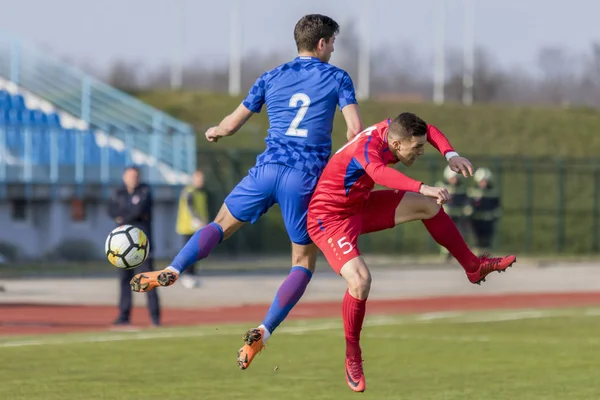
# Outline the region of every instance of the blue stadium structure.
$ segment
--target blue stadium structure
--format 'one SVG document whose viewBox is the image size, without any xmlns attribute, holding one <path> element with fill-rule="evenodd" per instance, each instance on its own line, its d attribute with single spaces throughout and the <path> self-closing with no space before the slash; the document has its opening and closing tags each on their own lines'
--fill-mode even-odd
<svg viewBox="0 0 600 400">
<path fill-rule="evenodd" d="M 196 167 L 196 151 L 195 134 L 191 126 L 97 80 L 33 46 L 0 33 L 0 227 L 0 263 L 8 248 L 17 249 L 16 253 L 29 257 L 40 257 L 50 254 L 55 258 L 70 258 L 64 252 L 79 251 L 81 255 L 101 258 L 104 239 L 115 223 L 107 215 L 106 200 L 111 188 L 120 183 L 125 165 L 137 165 L 142 171 L 144 181 L 152 185 L 155 195 L 155 215 L 154 256 L 159 258 L 176 251 L 179 245 L 173 238 L 178 195 L 181 186 L 188 183 L 190 175 Z"/>
<path fill-rule="evenodd" d="M 183 184 L 195 167 L 195 136 L 191 126 L 160 111 L 79 71 L 30 45 L 0 37 L 0 155 L 0 182 L 65 183 L 90 184 L 94 183 L 109 184 L 119 181 L 123 165 L 135 163 L 148 170 L 146 179 L 156 184 Z"/>
</svg>

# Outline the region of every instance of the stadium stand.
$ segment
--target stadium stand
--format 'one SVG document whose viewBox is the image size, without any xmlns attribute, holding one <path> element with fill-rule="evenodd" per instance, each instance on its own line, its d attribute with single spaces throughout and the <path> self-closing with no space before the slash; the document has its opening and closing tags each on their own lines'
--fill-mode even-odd
<svg viewBox="0 0 600 400">
<path fill-rule="evenodd" d="M 0 156 L 0 180 L 5 182 L 106 184 L 119 182 L 122 169 L 125 165 L 134 163 L 146 169 L 146 177 L 152 184 L 180 185 L 186 183 L 189 175 L 195 168 L 195 135 L 191 126 L 101 82 L 27 43 L 0 35 Z"/>
</svg>

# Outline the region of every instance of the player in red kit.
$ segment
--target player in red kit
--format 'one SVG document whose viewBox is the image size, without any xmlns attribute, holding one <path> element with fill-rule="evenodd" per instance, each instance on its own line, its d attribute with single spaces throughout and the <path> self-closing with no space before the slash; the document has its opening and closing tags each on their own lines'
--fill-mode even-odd
<svg viewBox="0 0 600 400">
<path fill-rule="evenodd" d="M 362 364 L 362 356 L 359 340 L 366 309 L 366 301 L 370 290 L 371 276 L 357 246 L 358 237 L 363 234 L 384 230 L 409 221 L 421 220 L 432 237 L 455 257 L 464 269 L 470 282 L 478 284 L 492 271 L 503 272 L 517 260 L 514 255 L 500 258 L 478 257 L 471 252 L 452 220 L 440 206 L 450 199 L 446 188 L 431 187 L 412 179 L 389 166 L 400 162 L 406 166 L 411 166 L 419 156 L 423 155 L 426 142 L 430 143 L 447 158 L 451 168 L 467 177 L 473 174 L 473 169 L 469 161 L 456 153 L 446 138 L 436 127 L 429 125 L 412 113 L 402 113 L 393 120 L 387 120 L 366 129 L 345 145 L 330 159 L 321 176 L 309 206 L 308 217 L 308 230 L 311 238 L 324 254 L 331 267 L 347 281 L 348 289 L 344 297 L 342 309 L 346 343 L 346 380 L 352 391 L 363 392 L 366 387 Z M 394 190 L 373 190 L 375 183 Z"/>
</svg>

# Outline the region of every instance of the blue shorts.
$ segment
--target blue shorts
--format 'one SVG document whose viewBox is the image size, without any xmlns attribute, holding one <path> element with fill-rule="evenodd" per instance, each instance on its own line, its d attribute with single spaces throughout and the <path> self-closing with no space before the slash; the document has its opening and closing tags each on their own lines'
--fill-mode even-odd
<svg viewBox="0 0 600 400">
<path fill-rule="evenodd" d="M 240 221 L 254 223 L 276 203 L 280 205 L 284 223 L 290 239 L 294 244 L 305 245 L 311 243 L 307 228 L 307 212 L 309 203 L 317 183 L 318 178 L 314 176 L 287 166 L 278 164 L 263 164 L 250 169 L 247 176 L 235 187 L 225 200 L 225 204 L 233 216 Z"/>
</svg>

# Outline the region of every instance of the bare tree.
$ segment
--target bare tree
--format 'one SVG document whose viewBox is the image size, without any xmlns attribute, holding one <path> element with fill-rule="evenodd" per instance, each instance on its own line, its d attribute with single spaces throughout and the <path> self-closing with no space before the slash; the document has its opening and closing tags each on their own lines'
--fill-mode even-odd
<svg viewBox="0 0 600 400">
<path fill-rule="evenodd" d="M 475 54 L 475 61 L 473 95 L 473 102 L 486 103 L 496 101 L 502 90 L 503 87 L 506 83 L 506 77 L 502 70 L 497 67 L 498 64 L 488 52 L 481 48 L 477 48 Z M 458 50 L 451 50 L 448 53 L 446 65 L 448 66 L 450 78 L 446 85 L 446 97 L 450 100 L 457 101 L 461 101 L 463 92 L 463 75 L 462 52 Z"/>
<path fill-rule="evenodd" d="M 586 104 L 598 107 L 600 104 L 600 42 L 593 42 L 589 53 L 584 56 L 584 63 L 583 70 L 580 82 L 580 90 L 581 92 L 580 97 L 584 102 Z"/>
<path fill-rule="evenodd" d="M 129 92 L 135 91 L 139 89 L 140 68 L 133 63 L 121 60 L 118 60 L 113 63 L 109 70 L 107 80 L 109 84 L 121 90 Z"/>
<path fill-rule="evenodd" d="M 355 80 L 357 79 L 358 69 L 359 41 L 359 35 L 357 31 L 357 23 L 353 20 L 349 20 L 343 23 L 339 35 L 336 39 L 335 46 L 335 51 L 333 54 L 332 61 L 334 64 L 347 71 L 351 77 Z"/>
<path fill-rule="evenodd" d="M 416 51 L 413 46 L 409 45 L 400 44 L 396 46 L 383 48 L 376 50 L 372 53 L 373 62 L 371 71 L 372 75 L 371 82 L 371 90 L 373 94 L 381 96 L 399 95 L 403 97 L 418 99 L 428 98 L 431 91 L 427 91 L 427 84 L 428 76 L 424 67 L 425 63 Z"/>
<path fill-rule="evenodd" d="M 538 54 L 538 66 L 542 73 L 542 79 L 540 83 L 540 93 L 542 101 L 554 104 L 563 104 L 567 102 L 569 98 L 568 93 L 568 87 L 574 83 L 574 75 L 572 58 L 564 48 L 554 47 L 545 47 L 540 50 Z"/>
</svg>

